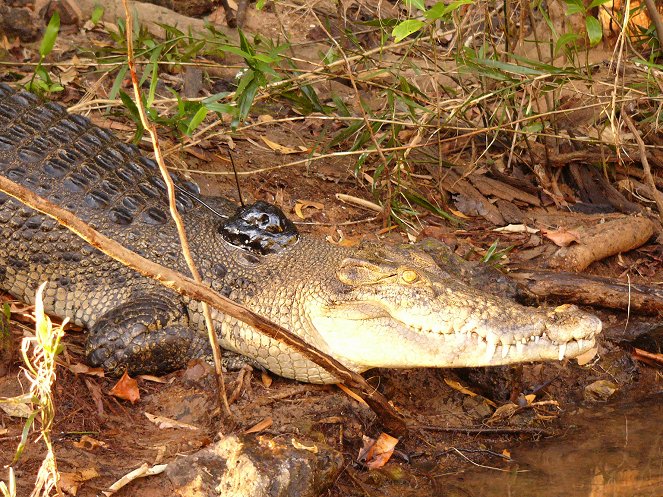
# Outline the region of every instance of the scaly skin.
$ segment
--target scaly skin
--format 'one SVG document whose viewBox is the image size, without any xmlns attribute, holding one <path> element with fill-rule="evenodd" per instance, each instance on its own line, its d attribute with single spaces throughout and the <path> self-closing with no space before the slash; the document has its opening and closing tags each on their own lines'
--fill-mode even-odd
<svg viewBox="0 0 663 497">
<path fill-rule="evenodd" d="M 227 243 L 218 232 L 224 221 L 196 202 L 180 194 L 177 198 L 187 230 L 194 259 L 206 282 L 214 289 L 287 328 L 356 371 L 377 367 L 409 368 L 483 366 L 574 357 L 593 348 L 602 322 L 570 305 L 553 310 L 524 307 L 509 300 L 476 290 L 444 274 L 426 254 L 410 249 L 371 245 L 358 249 L 342 248 L 308 236 L 264 256 Z M 200 304 L 178 295 L 118 264 L 51 220 L 5 196 L 0 196 L 0 268 L 0 287 L 30 303 L 40 282 L 48 281 L 43 300 L 47 311 L 88 327 L 87 361 L 113 371 L 159 373 L 183 367 L 189 359 L 209 354 Z M 175 228 L 168 215 L 165 190 L 153 162 L 79 116 L 68 116 L 62 107 L 52 103 L 43 104 L 27 93 L 18 94 L 0 83 L 0 173 L 80 216 L 101 232 L 153 261 L 187 273 Z M 213 315 L 221 346 L 250 357 L 276 374 L 309 382 L 326 383 L 338 380 L 299 354 L 230 317 L 215 311 Z M 226 216 L 236 209 L 227 199 L 204 197 L 204 201 Z"/>
</svg>

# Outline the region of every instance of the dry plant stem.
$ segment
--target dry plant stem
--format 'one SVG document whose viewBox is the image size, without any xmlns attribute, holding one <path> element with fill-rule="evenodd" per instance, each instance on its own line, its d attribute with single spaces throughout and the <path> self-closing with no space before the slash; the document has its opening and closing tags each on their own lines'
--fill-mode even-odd
<svg viewBox="0 0 663 497">
<path fill-rule="evenodd" d="M 638 145 L 642 164 L 646 180 L 649 187 L 652 191 L 652 194 L 656 202 L 659 213 L 659 219 L 663 221 L 663 204 L 662 195 L 657 190 L 655 181 L 652 175 L 648 159 L 645 145 L 639 133 L 631 119 L 624 111 L 622 117 L 633 135 Z"/>
<path fill-rule="evenodd" d="M 663 354 L 655 354 L 638 348 L 634 348 L 632 354 L 633 358 L 646 362 L 652 362 L 661 366 L 663 366 Z"/>
<path fill-rule="evenodd" d="M 176 207 L 174 185 L 163 159 L 159 145 L 155 125 L 148 120 L 142 101 L 139 81 L 136 73 L 133 49 L 133 19 L 128 4 L 128 0 L 122 0 L 125 9 L 126 23 L 127 58 L 137 106 L 143 127 L 147 130 L 152 141 L 156 161 L 166 185 L 168 193 L 170 213 L 176 225 L 180 241 L 182 253 L 195 282 L 201 284 L 202 279 L 196 267 L 190 252 L 188 241 L 182 220 Z M 232 417 L 226 394 L 220 349 L 209 306 L 204 301 L 201 306 L 208 333 L 208 337 L 212 350 L 214 364 L 219 393 L 219 407 L 223 409 L 228 417 Z"/>
<path fill-rule="evenodd" d="M 0 190 L 15 198 L 25 205 L 54 219 L 91 245 L 107 255 L 144 276 L 156 280 L 164 286 L 192 299 L 208 303 L 220 311 L 252 326 L 262 333 L 292 348 L 349 386 L 359 390 L 367 402 L 380 418 L 384 426 L 393 434 L 403 434 L 407 428 L 404 420 L 380 393 L 375 390 L 362 376 L 350 370 L 335 359 L 316 349 L 284 328 L 232 301 L 218 294 L 208 287 L 195 281 L 191 278 L 149 260 L 127 249 L 120 244 L 95 230 L 68 211 L 51 202 L 36 195 L 28 189 L 0 175 Z"/>
<path fill-rule="evenodd" d="M 387 190 L 387 195 L 383 209 L 383 226 L 388 226 L 391 215 L 392 189 L 390 175 L 389 164 L 379 143 L 372 128 L 371 122 L 363 106 L 360 93 L 353 75 L 353 70 L 349 60 L 342 47 L 332 35 L 328 31 L 315 12 L 310 10 L 321 28 L 338 49 L 345 63 L 347 72 L 347 76 L 350 81 L 354 91 L 356 103 L 362 115 L 366 127 L 376 151 L 383 165 Z"/>
<path fill-rule="evenodd" d="M 224 9 L 226 21 L 228 27 L 233 28 L 237 27 L 238 25 L 241 26 L 241 24 L 234 14 L 227 0 L 220 0 L 221 5 Z"/>
<path fill-rule="evenodd" d="M 663 20 L 657 8 L 655 0 L 645 0 L 645 3 L 650 16 L 654 24 L 656 30 L 657 36 L 659 43 L 659 50 L 663 51 Z"/>
</svg>

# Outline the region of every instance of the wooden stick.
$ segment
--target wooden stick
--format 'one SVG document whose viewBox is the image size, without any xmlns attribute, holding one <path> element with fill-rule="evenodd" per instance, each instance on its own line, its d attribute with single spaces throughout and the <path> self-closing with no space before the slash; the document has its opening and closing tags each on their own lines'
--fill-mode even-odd
<svg viewBox="0 0 663 497">
<path fill-rule="evenodd" d="M 561 272 L 517 270 L 509 272 L 509 276 L 525 288 L 527 292 L 521 292 L 523 296 L 551 297 L 566 301 L 572 301 L 580 304 L 625 310 L 629 309 L 642 314 L 657 315 L 663 312 L 663 289 L 650 286 L 629 284 L 615 279 Z"/>
<path fill-rule="evenodd" d="M 147 130 L 152 143 L 156 161 L 167 188 L 170 214 L 176 226 L 179 238 L 182 253 L 188 268 L 196 283 L 201 284 L 202 279 L 193 259 L 182 219 L 176 207 L 175 188 L 163 158 L 160 148 L 155 125 L 149 121 L 144 107 L 138 78 L 135 67 L 135 60 L 133 48 L 133 17 L 129 8 L 127 0 L 123 0 L 126 20 L 127 59 L 135 96 L 135 101 L 143 127 Z M 221 353 L 210 310 L 207 303 L 203 302 L 201 307 L 208 334 L 208 338 L 212 351 L 216 379 L 219 392 L 218 400 L 221 408 L 229 418 L 233 417 L 227 398 L 223 372 Z"/>
</svg>

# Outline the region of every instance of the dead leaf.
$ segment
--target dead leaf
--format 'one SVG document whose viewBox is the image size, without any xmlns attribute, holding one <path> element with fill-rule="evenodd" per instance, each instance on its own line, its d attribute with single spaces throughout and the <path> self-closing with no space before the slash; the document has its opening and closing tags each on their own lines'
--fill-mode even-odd
<svg viewBox="0 0 663 497">
<path fill-rule="evenodd" d="M 248 434 L 255 433 L 265 430 L 273 425 L 273 421 L 272 417 L 266 417 L 261 421 L 244 431 L 244 434 Z"/>
<path fill-rule="evenodd" d="M 176 378 L 172 377 L 168 379 L 151 375 L 140 375 L 136 376 L 142 380 L 149 381 L 155 383 L 164 384 L 168 384 L 172 383 L 175 379 Z"/>
<path fill-rule="evenodd" d="M 156 425 L 159 429 L 163 429 L 174 428 L 178 429 L 199 430 L 199 427 L 162 416 L 156 415 L 147 412 L 143 412 L 149 421 Z"/>
<path fill-rule="evenodd" d="M 471 219 L 471 216 L 466 215 L 462 212 L 461 211 L 449 208 L 449 212 L 455 216 L 461 219 Z"/>
<path fill-rule="evenodd" d="M 87 435 L 83 435 L 78 442 L 73 442 L 74 447 L 89 451 L 94 450 L 100 447 L 104 449 L 107 445 L 105 442 L 95 439 Z"/>
<path fill-rule="evenodd" d="M 557 230 L 544 230 L 543 233 L 544 236 L 552 241 L 556 245 L 560 247 L 565 247 L 570 245 L 571 243 L 579 241 L 579 236 L 577 232 L 572 231 L 561 228 Z"/>
<path fill-rule="evenodd" d="M 512 403 L 508 403 L 498 407 L 492 415 L 486 422 L 487 424 L 491 425 L 495 424 L 499 424 L 508 419 L 512 417 L 520 408 L 517 404 Z"/>
<path fill-rule="evenodd" d="M 63 491 L 73 496 L 76 496 L 80 485 L 84 482 L 99 476 L 98 472 L 93 468 L 88 468 L 83 470 L 75 472 L 59 472 L 60 479 L 59 483 Z"/>
<path fill-rule="evenodd" d="M 129 401 L 133 404 L 140 399 L 140 395 L 138 387 L 137 381 L 128 375 L 127 370 L 125 372 L 118 382 L 114 385 L 110 392 L 110 394 L 118 398 Z"/>
<path fill-rule="evenodd" d="M 6 398 L 0 397 L 0 409 L 8 415 L 12 417 L 26 418 L 30 417 L 33 412 L 32 403 L 31 404 L 32 397 L 28 394 Z"/>
<path fill-rule="evenodd" d="M 338 245 L 342 247 L 355 247 L 359 245 L 363 238 L 363 236 L 362 235 L 358 235 L 353 237 L 347 236 L 345 236 L 340 239 L 337 244 Z"/>
<path fill-rule="evenodd" d="M 21 46 L 20 41 L 18 37 L 15 37 L 11 42 L 4 33 L 0 39 L 0 48 L 8 52 L 14 48 L 17 48 Z"/>
<path fill-rule="evenodd" d="M 261 380 L 265 388 L 269 388 L 274 380 L 272 378 L 267 372 L 263 371 L 261 373 Z"/>
<path fill-rule="evenodd" d="M 634 347 L 631 353 L 631 355 L 634 359 L 639 360 L 653 366 L 659 365 L 663 365 L 663 354 L 657 353 L 652 353 L 642 349 Z"/>
<path fill-rule="evenodd" d="M 69 366 L 68 369 L 72 372 L 76 374 L 83 374 L 100 377 L 104 377 L 104 372 L 103 368 L 94 368 L 86 365 L 82 363 L 76 363 Z"/>
<path fill-rule="evenodd" d="M 101 388 L 96 382 L 89 378 L 84 378 L 85 383 L 96 405 L 98 414 L 101 415 L 104 413 Z"/>
<path fill-rule="evenodd" d="M 294 209 L 297 216 L 301 219 L 306 219 L 314 215 L 316 210 L 323 210 L 325 205 L 319 202 L 301 199 L 297 199 Z M 305 209 L 313 210 L 313 212 L 304 213 Z"/>
<path fill-rule="evenodd" d="M 365 464 L 368 469 L 377 469 L 383 467 L 388 461 L 393 453 L 395 447 L 399 440 L 383 432 L 379 436 L 376 441 L 367 436 L 363 436 L 364 444 L 358 456 L 358 461 Z"/>
<path fill-rule="evenodd" d="M 461 384 L 457 381 L 449 379 L 445 377 L 444 379 L 445 383 L 453 389 L 458 391 L 462 393 L 473 397 L 478 395 L 478 394 L 468 389 Z"/>
<path fill-rule="evenodd" d="M 489 399 L 479 395 L 465 387 L 457 381 L 449 379 L 445 377 L 444 379 L 445 383 L 453 389 L 470 396 L 473 397 L 477 396 L 481 398 L 487 404 L 493 407 L 497 408 L 497 404 Z"/>
<path fill-rule="evenodd" d="M 272 150 L 280 153 L 284 155 L 293 154 L 302 152 L 302 150 L 289 147 L 279 144 L 263 136 L 261 136 L 262 141 Z"/>
<path fill-rule="evenodd" d="M 501 227 L 495 228 L 491 231 L 497 232 L 514 233 L 529 233 L 531 234 L 538 233 L 540 230 L 533 228 L 527 226 L 523 224 L 511 224 Z"/>
<path fill-rule="evenodd" d="M 598 347 L 595 347 L 591 349 L 576 357 L 577 362 L 579 366 L 583 366 L 587 364 L 593 360 L 596 355 L 598 351 Z"/>
</svg>

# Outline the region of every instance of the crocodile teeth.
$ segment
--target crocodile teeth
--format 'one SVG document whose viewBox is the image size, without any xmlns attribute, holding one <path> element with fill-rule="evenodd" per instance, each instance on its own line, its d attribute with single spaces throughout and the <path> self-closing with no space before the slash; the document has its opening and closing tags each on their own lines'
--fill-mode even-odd
<svg viewBox="0 0 663 497">
<path fill-rule="evenodd" d="M 518 355 L 522 355 L 524 351 L 524 344 L 520 341 L 516 341 L 515 345 L 516 349 Z"/>
<path fill-rule="evenodd" d="M 496 351 L 497 345 L 497 338 L 493 333 L 488 333 L 486 337 L 486 349 L 484 357 L 484 362 L 489 363 L 492 359 Z"/>
<path fill-rule="evenodd" d="M 502 345 L 502 358 L 506 358 L 509 353 L 511 346 L 509 345 Z"/>
<path fill-rule="evenodd" d="M 567 345 L 568 344 L 564 343 L 559 346 L 559 356 L 558 356 L 560 361 L 563 360 L 566 351 Z"/>
</svg>

